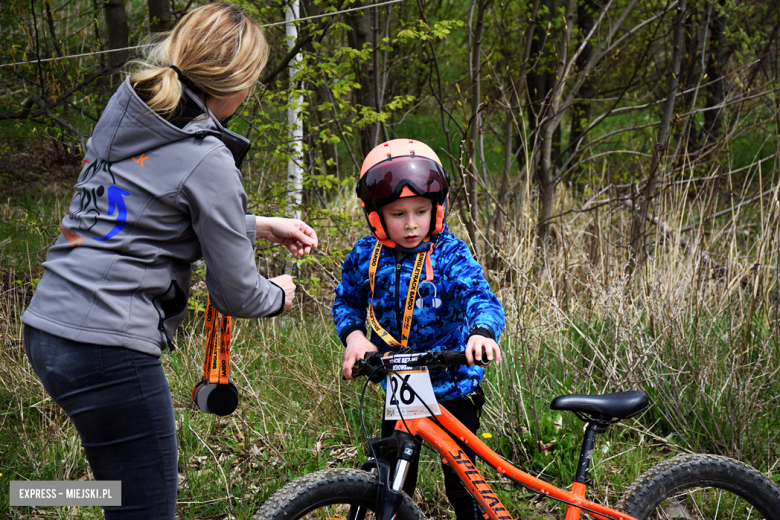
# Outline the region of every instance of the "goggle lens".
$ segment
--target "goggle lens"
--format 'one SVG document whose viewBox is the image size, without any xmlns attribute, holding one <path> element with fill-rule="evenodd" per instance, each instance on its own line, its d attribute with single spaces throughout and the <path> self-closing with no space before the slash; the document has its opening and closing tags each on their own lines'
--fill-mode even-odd
<svg viewBox="0 0 780 520">
<path fill-rule="evenodd" d="M 448 176 L 441 166 L 434 161 L 423 157 L 413 156 L 405 156 L 391 158 L 373 166 L 361 177 L 358 186 L 358 195 L 363 202 L 369 206 L 371 202 L 382 205 L 392 202 L 399 197 L 405 185 L 418 195 L 433 199 L 442 200 L 446 197 L 448 189 Z"/>
</svg>

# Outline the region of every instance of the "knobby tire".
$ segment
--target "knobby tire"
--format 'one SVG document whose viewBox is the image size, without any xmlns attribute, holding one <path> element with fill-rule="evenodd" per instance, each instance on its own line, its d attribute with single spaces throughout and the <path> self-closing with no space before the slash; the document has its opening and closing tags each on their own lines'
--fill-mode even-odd
<svg viewBox="0 0 780 520">
<path fill-rule="evenodd" d="M 306 475 L 288 484 L 271 496 L 253 517 L 253 520 L 341 519 L 346 519 L 350 505 L 358 505 L 367 512 L 365 519 L 373 519 L 377 492 L 376 476 L 365 471 L 350 469 L 327 469 Z M 425 520 L 424 516 L 408 496 L 404 494 L 403 502 L 396 516 L 396 520 Z"/>
<path fill-rule="evenodd" d="M 780 520 L 780 489 L 770 480 L 754 468 L 733 459 L 721 456 L 696 454 L 679 456 L 659 464 L 643 474 L 629 487 L 621 498 L 616 508 L 640 520 L 663 520 L 673 518 L 687 520 L 719 520 L 723 519 L 738 520 Z"/>
</svg>

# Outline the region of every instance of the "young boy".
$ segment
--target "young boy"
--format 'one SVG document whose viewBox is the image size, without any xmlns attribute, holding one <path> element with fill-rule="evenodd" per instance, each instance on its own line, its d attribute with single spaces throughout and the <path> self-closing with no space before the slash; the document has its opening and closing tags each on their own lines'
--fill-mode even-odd
<svg viewBox="0 0 780 520">
<path fill-rule="evenodd" d="M 434 151 L 420 141 L 397 139 L 379 145 L 368 154 L 362 166 L 357 189 L 372 234 L 358 241 L 345 262 L 332 311 L 339 336 L 345 347 L 343 372 L 346 379 L 353 380 L 352 368 L 367 352 L 379 350 L 383 352 L 409 347 L 417 351 L 464 350 L 471 366 L 452 367 L 446 371 L 431 372 L 431 381 L 437 401 L 473 432 L 477 431 L 484 395 L 479 385 L 485 369 L 474 365 L 474 360 L 486 359 L 500 362 L 501 352 L 496 342 L 504 326 L 503 308 L 483 277 L 481 267 L 472 257 L 466 244 L 448 232 L 445 222 L 448 205 L 448 177 Z M 476 503 L 451 470 L 444 465 L 445 489 L 459 520 L 481 519 L 482 515 Z M 411 496 L 416 485 L 417 461 L 413 461 L 403 489 Z M 382 436 L 389 436 L 395 427 L 395 421 L 383 421 Z M 366 319 L 375 333 L 367 339 Z M 474 452 L 463 445 L 464 450 L 474 461 Z M 409 287 L 417 287 L 416 294 L 410 294 Z"/>
</svg>

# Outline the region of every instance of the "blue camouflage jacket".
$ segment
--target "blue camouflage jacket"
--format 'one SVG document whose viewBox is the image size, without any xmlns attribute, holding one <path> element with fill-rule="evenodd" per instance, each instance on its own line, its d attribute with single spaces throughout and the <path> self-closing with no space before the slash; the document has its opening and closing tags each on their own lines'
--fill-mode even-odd
<svg viewBox="0 0 780 520">
<path fill-rule="evenodd" d="M 431 257 L 434 276 L 432 282 L 426 282 L 424 268 L 420 281 L 409 338 L 408 346 L 419 351 L 464 350 L 469 336 L 477 333 L 497 340 L 505 325 L 504 311 L 501 304 L 492 292 L 482 273 L 482 268 L 473 258 L 466 244 L 453 235 L 445 228 Z M 366 322 L 371 294 L 368 273 L 370 259 L 377 240 L 371 235 L 358 241 L 343 265 L 341 282 L 337 287 L 332 313 L 341 342 L 346 344 L 346 337 L 355 330 L 367 331 Z M 375 315 L 381 326 L 400 342 L 403 313 L 416 254 L 406 254 L 397 262 L 392 248 L 383 247 L 378 265 L 373 303 Z M 444 401 L 465 396 L 472 392 L 482 380 L 484 372 L 482 367 L 459 366 L 445 371 L 430 372 L 433 387 L 437 400 Z M 370 339 L 382 353 L 393 349 L 373 333 Z"/>
</svg>

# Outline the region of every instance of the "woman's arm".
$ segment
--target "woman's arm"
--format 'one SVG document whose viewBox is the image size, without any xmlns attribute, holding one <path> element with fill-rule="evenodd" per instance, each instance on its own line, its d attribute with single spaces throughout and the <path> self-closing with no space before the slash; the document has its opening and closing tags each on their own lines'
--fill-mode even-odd
<svg viewBox="0 0 780 520">
<path fill-rule="evenodd" d="M 284 280 L 274 283 L 258 274 L 254 256 L 254 246 L 248 234 L 246 212 L 246 197 L 239 172 L 234 168 L 232 156 L 224 146 L 213 146 L 186 178 L 177 197 L 178 207 L 190 217 L 192 228 L 197 237 L 203 258 L 208 266 L 206 281 L 212 303 L 222 313 L 239 318 L 256 318 L 278 315 L 292 302 Z M 205 146 L 212 145 L 208 136 L 204 141 Z"/>
</svg>

